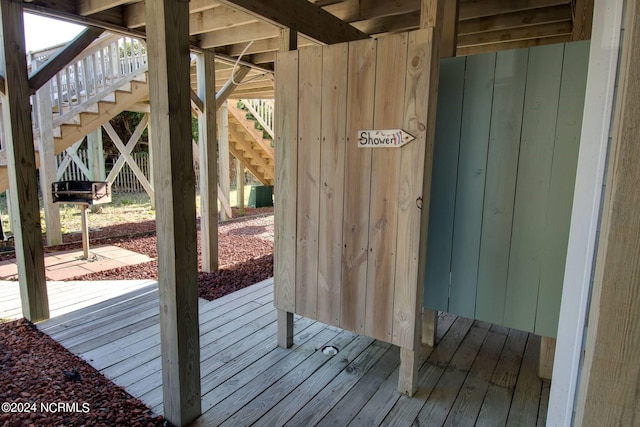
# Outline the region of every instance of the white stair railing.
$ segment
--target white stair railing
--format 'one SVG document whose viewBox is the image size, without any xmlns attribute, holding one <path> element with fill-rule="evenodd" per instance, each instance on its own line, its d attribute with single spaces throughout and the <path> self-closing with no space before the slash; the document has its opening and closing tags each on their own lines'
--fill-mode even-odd
<svg viewBox="0 0 640 427">
<path fill-rule="evenodd" d="M 125 80 L 131 80 L 130 76 L 139 74 L 147 70 L 147 57 L 146 46 L 142 40 L 115 34 L 106 33 L 98 39 L 50 80 L 52 101 L 54 113 L 61 115 L 89 100 L 95 101 L 96 97 L 103 91 L 107 91 L 119 82 Z"/>
<path fill-rule="evenodd" d="M 274 105 L 273 100 L 255 99 L 241 99 L 242 102 L 248 110 L 260 124 L 269 135 L 274 139 Z"/>
</svg>

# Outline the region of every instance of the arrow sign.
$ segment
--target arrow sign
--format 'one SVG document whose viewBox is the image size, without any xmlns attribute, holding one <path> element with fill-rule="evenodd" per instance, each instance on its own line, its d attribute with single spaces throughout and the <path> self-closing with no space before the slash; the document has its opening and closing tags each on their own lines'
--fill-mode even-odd
<svg viewBox="0 0 640 427">
<path fill-rule="evenodd" d="M 387 130 L 358 130 L 358 147 L 363 148 L 398 148 L 414 140 L 415 137 L 401 129 L 391 129 Z"/>
</svg>

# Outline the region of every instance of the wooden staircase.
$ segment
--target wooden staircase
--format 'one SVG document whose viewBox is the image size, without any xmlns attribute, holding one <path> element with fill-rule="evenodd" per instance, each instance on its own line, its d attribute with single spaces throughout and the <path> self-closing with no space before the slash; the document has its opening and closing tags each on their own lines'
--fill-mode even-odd
<svg viewBox="0 0 640 427">
<path fill-rule="evenodd" d="M 247 111 L 240 109 L 235 102 L 229 102 L 228 106 L 229 114 L 229 151 L 264 185 L 274 185 L 274 150 L 272 146 L 272 139 L 264 138 L 262 130 L 256 129 L 255 125 L 256 121 L 246 117 Z"/>
<path fill-rule="evenodd" d="M 142 42 L 136 39 L 113 34 L 106 34 L 98 39 L 48 82 L 45 88 L 51 99 L 54 134 L 53 141 L 55 154 L 60 153 L 125 110 L 148 97 L 146 50 Z M 4 147 L 0 151 L 0 193 L 9 187 L 6 154 Z M 38 142 L 40 135 L 39 118 L 34 107 L 33 123 L 36 152 L 36 163 L 39 163 Z"/>
</svg>

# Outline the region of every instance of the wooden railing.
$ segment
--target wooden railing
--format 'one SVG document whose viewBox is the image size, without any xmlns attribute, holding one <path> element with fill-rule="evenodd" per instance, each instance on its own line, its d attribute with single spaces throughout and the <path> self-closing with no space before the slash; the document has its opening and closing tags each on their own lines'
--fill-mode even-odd
<svg viewBox="0 0 640 427">
<path fill-rule="evenodd" d="M 269 135 L 274 140 L 274 105 L 273 100 L 255 99 L 241 99 L 241 101 L 258 122 Z"/>
<path fill-rule="evenodd" d="M 107 33 L 97 40 L 50 80 L 52 104 L 55 114 L 62 115 L 73 110 L 78 110 L 78 106 L 88 101 L 93 102 L 99 98 L 101 94 L 113 89 L 113 87 L 147 70 L 147 58 L 146 47 L 143 41 L 135 38 Z M 35 61 L 34 67 L 39 66 L 39 61 Z"/>
</svg>

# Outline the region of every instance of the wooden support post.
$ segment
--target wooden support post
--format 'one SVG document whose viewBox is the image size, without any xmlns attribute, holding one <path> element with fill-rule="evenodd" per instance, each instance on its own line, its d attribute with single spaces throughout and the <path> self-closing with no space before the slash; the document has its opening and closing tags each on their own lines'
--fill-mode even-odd
<svg viewBox="0 0 640 427">
<path fill-rule="evenodd" d="M 244 201 L 245 195 L 244 190 L 245 178 L 245 174 L 244 167 L 239 159 L 236 158 L 237 190 L 236 188 L 237 196 L 237 206 L 241 215 L 244 214 L 244 206 L 245 208 Z"/>
<path fill-rule="evenodd" d="M 88 215 L 87 210 L 89 205 L 83 204 L 80 205 L 81 213 L 81 229 L 82 237 L 83 255 L 83 259 L 88 260 L 90 256 L 89 247 L 89 238 Z"/>
<path fill-rule="evenodd" d="M 553 367 L 555 354 L 556 344 L 556 339 L 548 337 L 541 337 L 540 348 L 539 362 L 538 369 L 538 376 L 543 379 L 548 380 L 552 380 Z"/>
<path fill-rule="evenodd" d="M 53 124 L 51 89 L 50 83 L 45 83 L 38 91 L 35 96 L 38 122 L 40 133 L 38 141 L 39 166 L 40 186 L 44 210 L 47 242 L 49 246 L 58 245 L 62 243 L 62 236 L 60 220 L 60 208 L 58 204 L 53 203 L 51 191 L 52 183 L 56 181 L 56 176 L 57 168 L 54 147 Z"/>
<path fill-rule="evenodd" d="M 218 270 L 218 203 L 217 191 L 218 185 L 217 170 L 216 125 L 215 57 L 213 52 L 205 51 L 196 56 L 198 96 L 203 103 L 203 111 L 198 115 L 199 137 L 198 147 L 199 151 L 200 199 L 201 266 L 204 272 L 214 272 Z"/>
<path fill-rule="evenodd" d="M 632 1 L 626 1 L 624 15 L 625 19 L 612 140 L 609 153 L 606 183 L 590 310 L 580 388 L 576 406 L 575 425 L 603 426 L 626 425 L 637 425 L 640 418 L 640 409 L 638 405 L 638 385 L 640 381 L 640 324 L 640 252 L 638 244 L 640 240 L 640 194 L 637 187 L 640 180 L 640 128 L 637 123 L 640 110 L 640 5 Z"/>
<path fill-rule="evenodd" d="M 36 167 L 29 96 L 29 88 L 25 57 L 26 59 L 24 32 L 23 10 L 22 1 L 0 0 L 0 74 L 6 79 L 6 94 L 3 107 L 4 131 L 7 154 L 9 185 L 14 198 L 13 229 L 23 314 L 28 319 L 35 322 L 49 318 L 48 299 L 46 285 L 36 172 Z"/>
<path fill-rule="evenodd" d="M 228 105 L 226 100 L 219 108 L 217 112 L 219 117 L 216 123 L 218 128 L 218 148 L 220 176 L 220 187 L 225 198 L 228 202 L 230 193 L 230 175 L 229 152 Z M 222 220 L 226 219 L 225 209 L 220 209 L 220 219 Z"/>
<path fill-rule="evenodd" d="M 421 82 L 424 87 L 419 88 L 419 93 L 426 95 L 426 109 L 420 113 L 427 122 L 426 148 L 423 184 L 423 194 L 422 199 L 426 201 L 430 200 L 433 145 L 435 134 L 435 122 L 437 102 L 437 93 L 439 73 L 440 44 L 445 0 L 421 0 L 421 10 L 420 25 L 421 29 L 433 29 L 431 40 L 431 49 L 427 54 L 430 69 L 428 78 Z M 412 396 L 417 390 L 418 383 L 417 379 L 420 362 L 423 319 L 416 315 L 412 349 L 401 348 L 400 357 L 401 364 L 398 385 L 399 392 Z M 417 304 L 423 304 L 423 288 L 426 265 L 426 248 L 429 210 L 427 201 L 422 209 L 420 228 L 422 232 L 418 255 L 419 264 L 417 285 Z M 428 313 L 429 310 L 425 310 L 426 314 L 432 317 L 437 313 Z M 435 318 L 432 325 L 435 332 Z M 420 312 L 419 307 L 415 313 Z M 422 99 L 421 95 L 418 99 Z"/>
<path fill-rule="evenodd" d="M 102 131 L 102 127 L 100 127 L 87 135 L 88 161 L 89 163 L 90 179 L 94 181 L 105 181 L 105 169 L 103 149 Z M 101 205 L 91 205 L 91 212 L 101 212 Z"/>
<path fill-rule="evenodd" d="M 279 308 L 278 310 L 278 333 L 277 342 L 280 347 L 288 348 L 293 345 L 294 326 L 293 323 L 293 313 Z M 285 28 L 280 31 L 280 51 L 284 52 L 297 49 L 297 33 L 294 29 Z M 275 213 L 277 219 L 280 215 L 286 215 L 286 212 L 282 212 L 283 205 L 277 201 L 285 197 L 290 198 L 292 194 L 285 194 L 277 192 L 275 196 L 276 201 L 275 206 Z M 276 153 L 281 153 L 289 150 L 288 147 L 284 147 L 276 145 Z M 278 254 L 276 250 L 274 264 L 274 269 L 278 269 Z M 277 231 L 283 232 L 278 226 L 282 221 L 276 219 L 276 233 L 281 234 Z M 297 144 L 297 141 L 286 141 L 290 144 Z M 283 260 L 286 262 L 291 263 L 291 260 Z M 275 238 L 284 238 L 282 235 Z M 276 154 L 276 158 L 281 157 Z M 282 209 L 279 212 L 278 208 Z"/>
<path fill-rule="evenodd" d="M 438 318 L 438 312 L 439 311 L 425 308 L 424 307 L 422 315 L 422 343 L 430 347 L 434 347 L 436 343 L 437 322 Z"/>
<path fill-rule="evenodd" d="M 145 1 L 145 10 L 148 20 L 146 29 L 149 64 L 149 91 L 152 115 L 151 123 L 155 147 L 152 160 L 155 166 L 156 216 L 158 247 L 158 262 L 163 398 L 165 419 L 180 427 L 189 424 L 201 414 L 200 357 L 198 304 L 198 282 L 195 201 L 195 176 L 193 171 L 191 145 L 189 29 L 189 2 L 170 0 Z"/>
<path fill-rule="evenodd" d="M 440 58 L 455 57 L 456 55 L 459 16 L 459 0 L 445 0 L 444 5 L 442 31 L 440 49 Z"/>
</svg>

